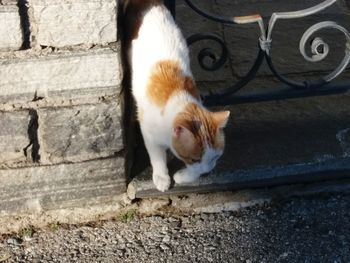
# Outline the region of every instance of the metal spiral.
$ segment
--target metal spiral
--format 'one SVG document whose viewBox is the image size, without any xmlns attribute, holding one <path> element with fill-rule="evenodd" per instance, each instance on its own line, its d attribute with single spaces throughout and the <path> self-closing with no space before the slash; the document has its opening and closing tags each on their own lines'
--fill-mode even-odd
<svg viewBox="0 0 350 263">
<path fill-rule="evenodd" d="M 329 52 L 329 45 L 323 41 L 323 39 L 319 37 L 314 38 L 311 42 L 311 47 L 310 45 L 312 56 L 309 56 L 306 52 L 306 45 L 313 34 L 320 30 L 329 28 L 330 29 L 337 29 L 345 35 L 346 39 L 345 50 L 345 54 L 343 59 L 336 69 L 323 78 L 328 82 L 335 78 L 345 70 L 350 61 L 350 34 L 346 29 L 335 22 L 331 21 L 325 21 L 316 24 L 312 26 L 307 30 L 306 30 L 301 39 L 299 44 L 299 48 L 300 52 L 305 59 L 310 62 L 319 62 L 326 58 Z"/>
<path fill-rule="evenodd" d="M 205 70 L 210 71 L 214 71 L 219 69 L 226 63 L 228 56 L 228 51 L 226 46 L 222 39 L 221 39 L 215 35 L 209 34 L 194 34 L 187 38 L 187 43 L 189 46 L 196 42 L 204 40 L 209 40 L 214 41 L 219 44 L 220 48 L 220 54 L 219 54 L 212 48 L 204 48 L 200 50 L 197 56 L 197 59 L 200 66 Z"/>
</svg>

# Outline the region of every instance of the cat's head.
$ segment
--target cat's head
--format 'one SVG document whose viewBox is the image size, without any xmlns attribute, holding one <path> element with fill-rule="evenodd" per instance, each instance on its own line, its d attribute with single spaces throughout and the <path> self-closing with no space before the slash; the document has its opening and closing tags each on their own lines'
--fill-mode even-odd
<svg viewBox="0 0 350 263">
<path fill-rule="evenodd" d="M 190 166 L 201 173 L 206 173 L 212 170 L 215 166 L 217 161 L 224 151 L 225 141 L 223 129 L 226 125 L 230 114 L 230 111 L 211 112 L 200 106 L 190 102 L 185 108 L 183 112 L 178 113 L 173 123 L 172 140 L 172 150 L 175 155 L 185 163 L 187 167 Z"/>
</svg>

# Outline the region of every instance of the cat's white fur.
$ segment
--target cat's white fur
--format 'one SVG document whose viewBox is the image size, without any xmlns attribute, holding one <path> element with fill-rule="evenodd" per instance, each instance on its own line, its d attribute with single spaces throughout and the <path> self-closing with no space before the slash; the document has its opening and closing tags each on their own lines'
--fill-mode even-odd
<svg viewBox="0 0 350 263">
<path fill-rule="evenodd" d="M 166 150 L 170 148 L 177 157 L 176 151 L 172 148 L 173 122 L 177 113 L 181 112 L 189 102 L 200 104 L 202 103 L 186 92 L 181 92 L 170 98 L 164 108 L 162 113 L 159 107 L 151 103 L 146 94 L 148 81 L 150 76 L 152 67 L 158 62 L 162 60 L 173 60 L 178 62 L 185 75 L 192 76 L 190 68 L 189 53 L 186 42 L 180 31 L 176 25 L 169 11 L 163 6 L 155 6 L 145 11 L 143 21 L 139 29 L 137 38 L 132 41 L 131 51 L 132 73 L 132 91 L 137 103 L 138 111 L 142 113 L 141 129 L 145 144 L 150 158 L 153 171 L 153 180 L 155 185 L 158 190 L 163 191 L 169 189 L 171 182 L 168 172 L 166 157 Z M 201 162 L 191 165 L 179 171 L 174 176 L 175 183 L 185 183 L 194 181 L 202 174 L 210 171 L 215 165 L 217 159 L 223 152 L 210 148 L 207 146 Z"/>
</svg>

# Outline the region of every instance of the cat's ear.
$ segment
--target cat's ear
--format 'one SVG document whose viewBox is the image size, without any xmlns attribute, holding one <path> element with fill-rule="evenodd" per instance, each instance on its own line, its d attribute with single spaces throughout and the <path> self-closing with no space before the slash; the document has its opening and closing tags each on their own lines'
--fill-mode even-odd
<svg viewBox="0 0 350 263">
<path fill-rule="evenodd" d="M 173 129 L 173 136 L 172 143 L 173 147 L 178 155 L 181 156 L 189 156 L 190 154 L 196 146 L 195 143 L 195 139 L 193 134 L 189 129 L 184 126 L 180 125 L 176 125 Z"/>
<path fill-rule="evenodd" d="M 230 114 L 230 111 L 219 111 L 221 112 L 216 112 L 212 113 L 212 115 L 216 123 L 219 128 L 223 128 L 226 127 Z"/>
</svg>

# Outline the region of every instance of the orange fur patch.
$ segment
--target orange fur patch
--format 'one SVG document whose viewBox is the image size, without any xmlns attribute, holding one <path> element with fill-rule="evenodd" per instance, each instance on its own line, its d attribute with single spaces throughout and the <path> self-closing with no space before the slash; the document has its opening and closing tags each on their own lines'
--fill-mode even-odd
<svg viewBox="0 0 350 263">
<path fill-rule="evenodd" d="M 151 102 L 160 107 L 162 107 L 167 103 L 168 99 L 176 93 L 182 91 L 186 91 L 194 97 L 199 99 L 199 93 L 192 78 L 188 76 L 185 76 L 180 66 L 176 61 L 169 60 L 165 60 L 157 63 L 154 67 L 152 71 L 147 90 L 147 94 Z"/>
</svg>

